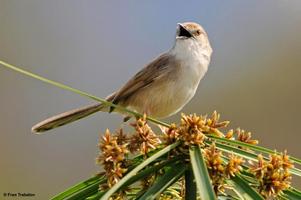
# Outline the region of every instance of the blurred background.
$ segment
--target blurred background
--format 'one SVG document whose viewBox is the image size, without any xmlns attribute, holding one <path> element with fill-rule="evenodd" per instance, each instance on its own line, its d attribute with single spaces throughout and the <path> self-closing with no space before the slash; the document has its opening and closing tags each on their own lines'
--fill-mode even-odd
<svg viewBox="0 0 301 200">
<path fill-rule="evenodd" d="M 216 110 L 221 113 L 222 119 L 231 120 L 231 128 L 241 127 L 252 132 L 254 138 L 260 140 L 260 145 L 281 151 L 287 149 L 290 155 L 301 157 L 300 145 L 301 135 L 299 125 L 300 121 L 301 103 L 301 0 L 260 0 L 244 1 L 234 0 L 220 1 L 216 0 L 183 2 L 177 1 L 107 1 L 55 0 L 51 1 L 29 0 L 0 0 L 0 59 L 33 72 L 101 97 L 105 97 L 124 83 L 145 64 L 162 52 L 168 50 L 174 41 L 177 22 L 194 21 L 203 25 L 208 34 L 214 51 L 209 71 L 201 83 L 195 97 L 182 111 L 186 113 L 207 114 Z M 0 196 L 4 192 L 21 192 L 37 194 L 33 199 L 46 199 L 74 184 L 93 175 L 99 171 L 99 167 L 94 163 L 98 152 L 97 145 L 99 136 L 107 127 L 112 130 L 119 128 L 122 118 L 115 114 L 99 113 L 71 125 L 59 128 L 42 135 L 35 135 L 30 132 L 31 126 L 48 117 L 70 109 L 92 103 L 89 99 L 57 88 L 9 70 L 0 67 Z M 165 121 L 179 121 L 179 114 Z M 301 185 L 299 179 L 296 184 Z"/>
</svg>

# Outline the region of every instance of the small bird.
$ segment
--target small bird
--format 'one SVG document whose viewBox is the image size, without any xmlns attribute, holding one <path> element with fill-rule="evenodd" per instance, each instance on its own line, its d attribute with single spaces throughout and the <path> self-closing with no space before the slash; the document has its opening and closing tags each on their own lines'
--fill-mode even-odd
<svg viewBox="0 0 301 200">
<path fill-rule="evenodd" d="M 186 22 L 184 23 L 178 23 L 175 42 L 172 48 L 168 51 L 162 54 L 149 63 L 136 74 L 121 88 L 107 97 L 106 100 L 118 105 L 128 108 L 155 118 L 164 118 L 172 115 L 180 111 L 191 99 L 194 96 L 200 81 L 204 76 L 207 71 L 211 56 L 212 51 L 207 34 L 200 24 L 192 22 Z M 90 115 L 99 111 L 112 111 L 117 112 L 119 111 L 101 103 L 91 105 L 73 110 L 49 118 L 32 127 L 32 132 L 43 132 L 72 122 Z"/>
</svg>

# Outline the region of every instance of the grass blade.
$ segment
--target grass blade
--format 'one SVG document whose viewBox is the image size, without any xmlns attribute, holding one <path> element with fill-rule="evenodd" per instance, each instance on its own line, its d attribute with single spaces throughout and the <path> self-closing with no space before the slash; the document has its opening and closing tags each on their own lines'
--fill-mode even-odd
<svg viewBox="0 0 301 200">
<path fill-rule="evenodd" d="M 212 138 L 217 141 L 223 142 L 237 146 L 245 147 L 255 151 L 262 152 L 260 153 L 272 154 L 277 153 L 275 154 L 281 155 L 281 153 L 263 147 L 250 144 L 235 140 L 230 140 L 225 138 L 221 138 L 211 134 L 207 136 L 211 138 Z M 290 156 L 290 160 L 291 160 L 300 165 L 301 165 L 301 160 L 297 158 Z"/>
<path fill-rule="evenodd" d="M 200 148 L 197 146 L 191 146 L 189 150 L 190 155 L 190 159 L 194 175 L 201 199 L 208 200 L 214 200 L 216 199 L 215 194 L 213 190 L 205 162 L 202 154 L 201 153 Z"/>
<path fill-rule="evenodd" d="M 157 197 L 166 189 L 178 180 L 184 173 L 187 168 L 184 163 L 179 163 L 181 164 L 174 165 L 157 181 L 154 183 L 152 187 L 148 188 L 147 192 L 142 195 L 139 199 L 140 200 L 153 200 Z"/>
<path fill-rule="evenodd" d="M 296 189 L 297 188 L 290 188 L 290 191 L 294 192 L 295 193 L 296 193 L 301 196 L 301 191 Z"/>
<path fill-rule="evenodd" d="M 139 180 L 149 176 L 151 174 L 156 172 L 162 168 L 168 165 L 171 165 L 181 159 L 183 158 L 181 156 L 168 160 L 157 165 L 152 166 L 147 168 L 134 176 L 133 176 L 119 189 L 122 189 L 127 186 L 132 184 Z"/>
<path fill-rule="evenodd" d="M 102 192 L 98 191 L 97 193 L 93 195 L 86 198 L 86 200 L 99 200 L 101 197 L 105 192 Z"/>
<path fill-rule="evenodd" d="M 193 172 L 191 167 L 185 171 L 185 199 L 192 200 L 196 200 L 197 196 L 197 192 L 195 180 Z"/>
<path fill-rule="evenodd" d="M 228 153 L 232 153 L 236 155 L 240 156 L 249 160 L 256 161 L 257 161 L 257 159 L 258 155 L 254 153 L 244 150 L 240 148 L 223 143 L 217 142 L 215 142 L 216 146 L 216 148 L 220 150 Z M 290 171 L 293 174 L 299 176 L 301 176 L 301 170 L 297 168 L 293 167 L 295 168 L 291 168 Z M 206 144 L 212 144 L 212 142 L 210 141 L 206 141 Z M 265 160 L 268 160 L 268 158 L 264 157 Z"/>
<path fill-rule="evenodd" d="M 98 190 L 98 187 L 101 183 L 106 181 L 106 178 L 103 176 L 101 177 L 97 175 L 98 176 L 95 176 L 74 186 L 59 194 L 51 198 L 51 200 L 55 200 L 70 199 L 68 200 L 74 199 L 78 199 L 78 197 L 81 197 L 93 195 L 91 193 L 95 192 L 95 194 Z"/>
<path fill-rule="evenodd" d="M 102 196 L 101 200 L 105 200 L 109 199 L 110 196 L 116 192 L 126 183 L 141 170 L 149 164 L 156 160 L 158 158 L 164 155 L 179 145 L 179 142 L 175 143 L 166 147 L 153 155 L 140 164 L 135 168 L 127 174 L 116 184 L 106 192 L 104 196 Z"/>
<path fill-rule="evenodd" d="M 218 196 L 218 200 L 242 200 L 240 199 L 239 198 L 228 195 L 224 195 L 226 196 Z"/>
<path fill-rule="evenodd" d="M 229 182 L 239 194 L 239 196 L 243 197 L 243 199 L 248 200 L 255 200 L 253 199 L 260 200 L 264 200 L 264 198 L 251 187 L 243 178 L 238 175 L 235 175 L 237 176 L 231 178 L 231 180 L 228 180 L 228 184 Z"/>
<path fill-rule="evenodd" d="M 66 90 L 67 90 L 80 95 L 102 103 L 108 106 L 113 107 L 121 111 L 132 115 L 137 117 L 141 117 L 144 115 L 128 109 L 125 109 L 127 108 L 112 103 L 103 99 L 90 94 L 82 91 L 63 84 L 46 78 L 30 72 L 20 68 L 12 65 L 0 60 L 0 65 L 25 75 L 41 81 L 60 88 Z M 161 121 L 155 119 L 150 117 L 147 117 L 148 120 L 156 124 L 163 125 L 161 126 L 169 127 L 170 125 Z"/>
<path fill-rule="evenodd" d="M 294 189 L 291 189 L 283 191 L 284 195 L 284 197 L 285 197 L 291 200 L 300 200 L 301 198 L 301 193 L 297 191 L 292 190 Z"/>
</svg>

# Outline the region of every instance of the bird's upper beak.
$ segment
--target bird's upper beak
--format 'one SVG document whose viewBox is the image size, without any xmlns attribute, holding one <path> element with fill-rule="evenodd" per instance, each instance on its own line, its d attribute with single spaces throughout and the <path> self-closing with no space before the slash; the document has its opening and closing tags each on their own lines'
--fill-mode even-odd
<svg viewBox="0 0 301 200">
<path fill-rule="evenodd" d="M 185 26 L 179 23 L 178 24 L 178 35 L 176 36 L 181 37 L 190 38 L 194 36 L 190 33 L 190 31 L 185 28 Z"/>
</svg>

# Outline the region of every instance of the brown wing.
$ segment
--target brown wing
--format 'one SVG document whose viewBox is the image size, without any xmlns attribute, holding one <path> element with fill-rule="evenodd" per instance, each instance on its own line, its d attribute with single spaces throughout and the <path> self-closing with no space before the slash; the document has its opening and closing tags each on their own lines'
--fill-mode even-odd
<svg viewBox="0 0 301 200">
<path fill-rule="evenodd" d="M 172 57 L 166 53 L 164 53 L 155 59 L 140 71 L 131 79 L 118 91 L 117 91 L 114 100 L 113 98 L 113 103 L 117 104 L 121 102 L 124 102 L 135 93 L 141 89 L 142 89 L 148 86 L 153 82 L 160 78 L 161 77 L 166 73 L 168 73 L 168 64 L 169 66 L 172 60 Z M 113 111 L 114 108 L 111 108 L 110 111 Z"/>
</svg>

